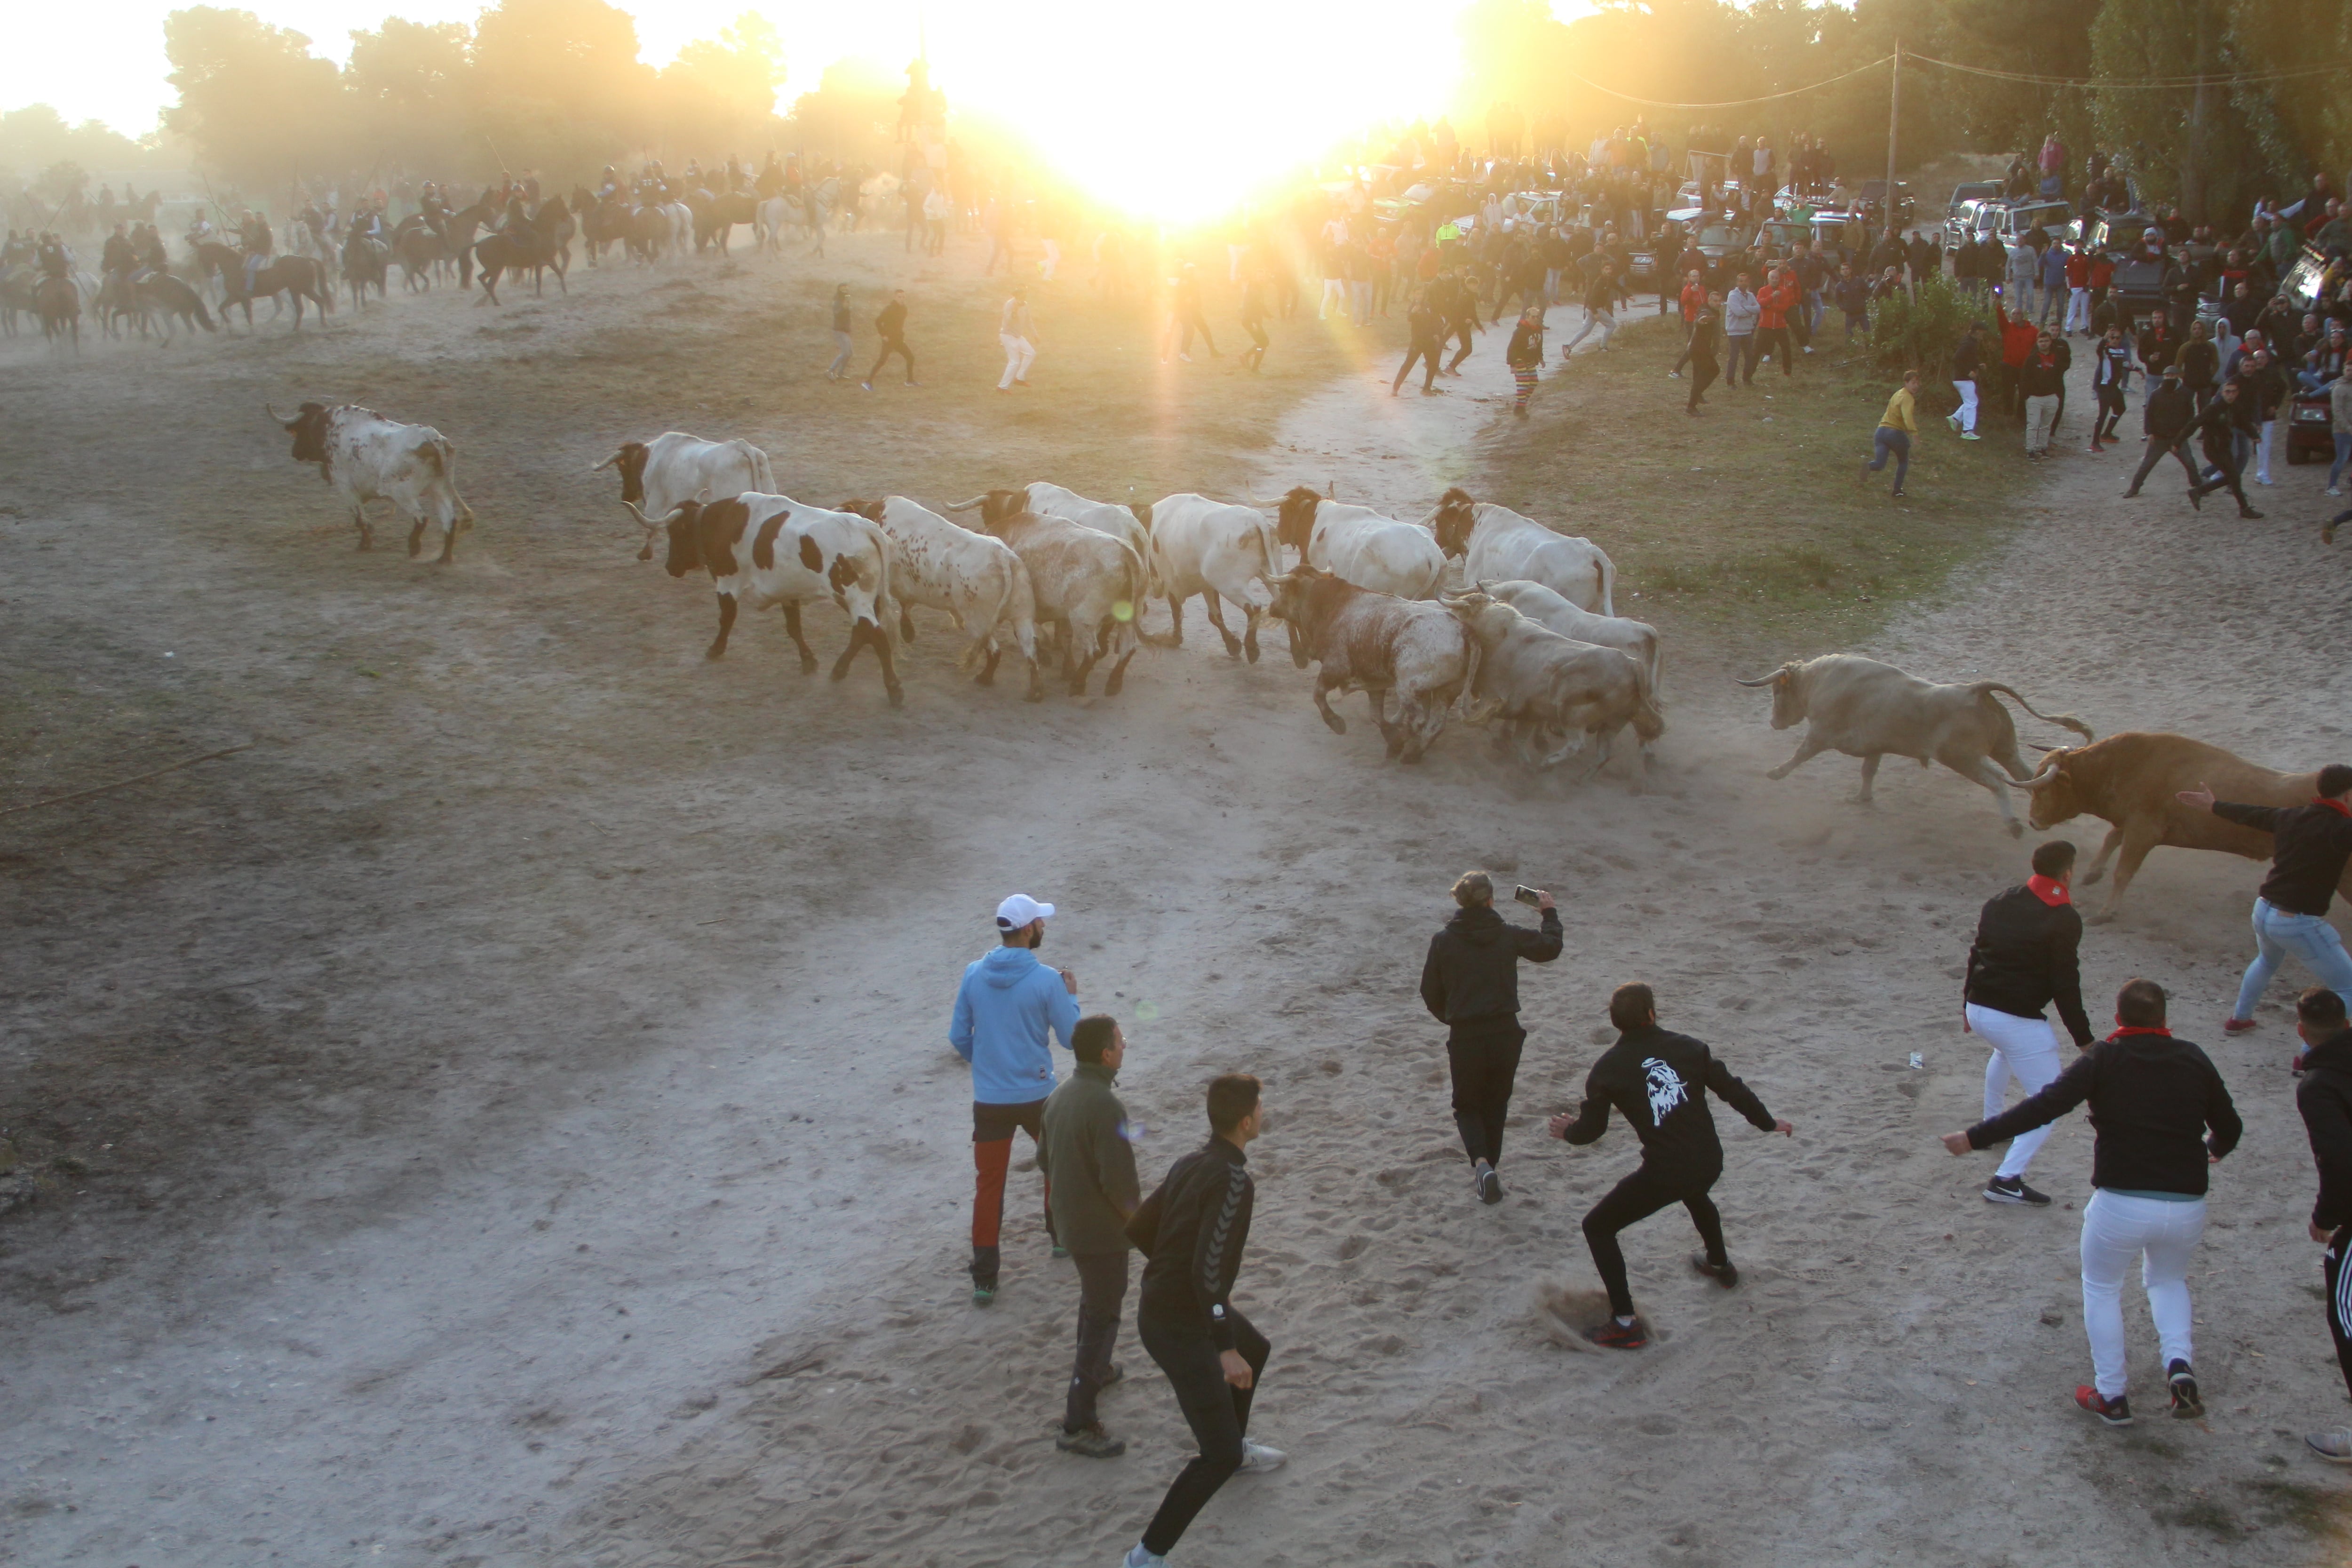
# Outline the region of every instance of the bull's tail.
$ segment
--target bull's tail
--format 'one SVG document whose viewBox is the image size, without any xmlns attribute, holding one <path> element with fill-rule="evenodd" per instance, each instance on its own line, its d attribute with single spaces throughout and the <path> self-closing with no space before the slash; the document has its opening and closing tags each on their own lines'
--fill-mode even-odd
<svg viewBox="0 0 2352 1568">
<path fill-rule="evenodd" d="M 772 468 L 771 459 L 763 448 L 752 445 L 751 465 L 758 490 L 763 494 L 778 494 Z"/>
<path fill-rule="evenodd" d="M 1463 687 L 1455 706 L 1465 722 L 1484 724 L 1493 716 L 1491 711 L 1480 712 L 1475 692 L 1477 678 L 1485 650 L 1482 641 L 1457 615 L 1457 624 L 1461 626 L 1467 647 Z"/>
<path fill-rule="evenodd" d="M 1615 574 L 1613 563 L 1605 554 L 1596 551 L 1600 557 L 1594 567 L 1598 600 L 1597 614 L 1613 617 L 1613 591 Z"/>
<path fill-rule="evenodd" d="M 2016 701 L 2024 711 L 2046 722 L 2052 723 L 2077 733 L 2087 742 L 2096 739 L 2094 731 L 2078 718 L 2071 715 L 2053 715 L 2042 713 L 2011 687 L 2000 682 L 1985 681 L 1975 683 L 1974 689 L 1980 700 L 1988 700 L 1995 693 L 2004 694 Z"/>
</svg>

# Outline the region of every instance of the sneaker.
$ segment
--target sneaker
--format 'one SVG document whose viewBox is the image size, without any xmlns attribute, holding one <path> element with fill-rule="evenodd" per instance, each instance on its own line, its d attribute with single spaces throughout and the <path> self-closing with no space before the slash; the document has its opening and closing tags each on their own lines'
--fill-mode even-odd
<svg viewBox="0 0 2352 1568">
<path fill-rule="evenodd" d="M 1690 1255 L 1692 1267 L 1698 1272 L 1713 1279 L 1723 1289 L 1728 1289 L 1736 1287 L 1738 1279 L 1737 1266 L 1727 1260 L 1719 1265 L 1709 1262 L 1703 1251 Z"/>
<path fill-rule="evenodd" d="M 2081 1385 L 2074 1390 L 2074 1400 L 2080 1408 L 2097 1416 L 2104 1424 L 2112 1426 L 2130 1425 L 2133 1419 L 2126 1396 L 2119 1395 L 2111 1400 L 2103 1398 L 2092 1385 Z"/>
<path fill-rule="evenodd" d="M 1239 1474 L 1263 1474 L 1280 1468 L 1286 1461 L 1286 1455 L 1284 1451 L 1244 1438 L 1243 1444 L 1244 1457 Z"/>
<path fill-rule="evenodd" d="M 2052 1202 L 2048 1195 L 2025 1184 L 2021 1178 L 1996 1176 L 1988 1182 L 1982 1195 L 1990 1203 L 2046 1206 Z"/>
<path fill-rule="evenodd" d="M 2240 520 L 2252 521 L 2259 521 L 2263 519 L 2265 514 L 2250 507 L 2241 507 L 2239 513 Z"/>
<path fill-rule="evenodd" d="M 1961 432 L 1959 438 L 1964 441 L 1976 441 L 1981 439 L 1980 436 L 1973 430 Z"/>
<path fill-rule="evenodd" d="M 1178 357 L 1182 363 L 1194 363 L 1192 357 L 1188 353 L 1180 353 Z"/>
<path fill-rule="evenodd" d="M 1115 1458 L 1125 1454 L 1124 1441 L 1108 1436 L 1098 1422 L 1072 1431 L 1066 1428 L 1056 1436 L 1055 1444 L 1057 1450 L 1092 1458 Z"/>
<path fill-rule="evenodd" d="M 1139 1542 L 1123 1558 L 1119 1568 L 1168 1568 L 1168 1561 L 1164 1556 L 1150 1552 Z"/>
<path fill-rule="evenodd" d="M 2257 1021 L 2251 1018 L 2242 1019 L 2232 1016 L 2225 1019 L 2222 1026 L 2225 1035 L 2237 1035 L 2251 1031 L 2258 1026 Z"/>
<path fill-rule="evenodd" d="M 2254 477 L 2256 483 L 2263 486 L 2273 486 L 2274 482 L 2268 475 L 2258 475 Z"/>
<path fill-rule="evenodd" d="M 2331 497 L 2339 497 L 2344 493 L 2338 486 L 2330 486 L 2323 492 Z"/>
<path fill-rule="evenodd" d="M 1620 1324 L 1612 1317 L 1597 1327 L 1584 1331 L 1588 1341 L 1601 1347 L 1631 1351 L 1643 1348 L 1647 1343 L 1647 1336 L 1638 1321 L 1632 1324 Z"/>
<path fill-rule="evenodd" d="M 1070 1255 L 1069 1250 L 1062 1245 L 1055 1243 L 1050 1247 L 1050 1255 L 1054 1259 L 1060 1260 L 1068 1258 Z"/>
<path fill-rule="evenodd" d="M 1907 491 L 1898 489 L 1891 491 L 1892 499 L 1907 499 Z"/>
<path fill-rule="evenodd" d="M 2306 1446 L 2316 1455 L 2334 1463 L 2352 1465 L 2352 1429 L 2337 1428 L 2326 1431 L 2306 1435 Z"/>
<path fill-rule="evenodd" d="M 1670 370 L 1666 374 L 1673 379 L 1682 379 L 1682 373 L 1675 370 Z M 2337 492 L 2332 490 L 2327 493 L 2334 494 Z"/>
<path fill-rule="evenodd" d="M 862 389 L 869 392 L 873 390 L 873 383 L 869 380 L 859 383 Z"/>
<path fill-rule="evenodd" d="M 1945 421 L 1953 431 L 1957 432 L 1961 428 L 1959 416 L 1956 414 L 1948 416 Z"/>
<path fill-rule="evenodd" d="M 2175 1359 L 2168 1363 L 2168 1377 L 2170 1390 L 2171 1414 L 2176 1419 L 2200 1419 L 2205 1414 L 2192 1368 L 2186 1360 Z"/>
<path fill-rule="evenodd" d="M 1474 1187 L 1481 1203 L 1491 1205 L 1502 1202 L 1503 1194 L 1498 1176 L 1490 1167 L 1477 1172 L 1474 1177 Z"/>
</svg>

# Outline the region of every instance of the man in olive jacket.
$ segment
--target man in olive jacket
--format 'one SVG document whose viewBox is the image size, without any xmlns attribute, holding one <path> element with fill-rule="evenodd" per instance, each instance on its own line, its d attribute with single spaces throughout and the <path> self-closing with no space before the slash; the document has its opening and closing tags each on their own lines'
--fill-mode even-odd
<svg viewBox="0 0 2352 1568">
<path fill-rule="evenodd" d="M 1533 931 L 1505 921 L 1493 908 L 1494 884 L 1486 871 L 1472 871 L 1458 879 L 1451 891 L 1460 910 L 1431 942 L 1421 981 L 1421 995 L 1431 1015 L 1449 1026 L 1447 1051 L 1453 1088 L 1453 1110 L 1474 1173 L 1474 1189 L 1482 1203 L 1497 1204 L 1504 1195 L 1495 1170 L 1525 1035 L 1517 1021 L 1517 963 L 1521 957 L 1542 964 L 1559 957 L 1565 935 L 1550 893 L 1538 894 L 1541 929 Z"/>
<path fill-rule="evenodd" d="M 1079 1020 L 1071 1041 L 1077 1066 L 1070 1077 L 1046 1100 L 1038 1163 L 1046 1175 L 1055 1236 L 1077 1268 L 1081 1288 L 1076 1358 L 1057 1448 L 1087 1457 L 1111 1458 L 1124 1453 L 1124 1443 L 1105 1434 L 1097 1415 L 1097 1394 L 1121 1375 L 1109 1359 L 1119 1324 L 1129 1272 L 1127 1223 L 1140 1199 L 1129 1125 L 1113 1086 L 1124 1056 L 1123 1034 L 1110 1016 L 1099 1014 Z"/>
</svg>

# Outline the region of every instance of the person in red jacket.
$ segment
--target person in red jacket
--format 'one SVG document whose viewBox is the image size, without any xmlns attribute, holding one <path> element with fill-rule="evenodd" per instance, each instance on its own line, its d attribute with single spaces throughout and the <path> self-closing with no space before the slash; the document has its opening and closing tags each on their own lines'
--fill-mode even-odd
<svg viewBox="0 0 2352 1568">
<path fill-rule="evenodd" d="M 2085 247 L 2077 246 L 2069 253 L 2066 263 L 2066 279 L 2069 289 L 2069 298 L 2065 314 L 2062 320 L 2062 332 L 2068 336 L 2077 331 L 2089 332 L 2091 312 L 2090 282 L 2095 260 Z"/>
<path fill-rule="evenodd" d="M 1685 270 L 1685 285 L 1679 296 L 1680 315 L 1685 341 L 1685 348 L 1669 373 L 1670 377 L 1680 378 L 1685 365 L 1691 361 L 1695 325 L 1709 302 L 1702 268 L 1693 268 Z"/>
<path fill-rule="evenodd" d="M 1757 349 L 1777 357 L 1785 375 L 1792 375 L 1793 349 L 1788 327 L 1788 312 L 1796 307 L 1801 294 L 1789 268 L 1776 268 L 1769 283 L 1757 296 L 1760 312 Z"/>
<path fill-rule="evenodd" d="M 2029 320 L 2009 316 L 1998 297 L 1995 305 L 1996 322 L 2001 337 L 2003 407 L 2022 421 L 2026 412 L 2021 389 L 2022 369 L 2028 357 L 2035 352 L 2040 331 Z"/>
</svg>

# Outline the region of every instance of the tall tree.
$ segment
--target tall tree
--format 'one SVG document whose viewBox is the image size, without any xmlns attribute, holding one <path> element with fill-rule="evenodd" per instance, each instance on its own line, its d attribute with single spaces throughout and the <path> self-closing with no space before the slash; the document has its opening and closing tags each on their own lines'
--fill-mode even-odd
<svg viewBox="0 0 2352 1568">
<path fill-rule="evenodd" d="M 638 59 L 638 38 L 631 16 L 605 0 L 502 0 L 481 14 L 477 25 L 472 56 L 476 126 L 508 173 L 537 168 L 545 178 L 586 177 L 596 164 L 647 144 L 654 72 Z"/>
<path fill-rule="evenodd" d="M 341 168 L 352 150 L 337 68 L 311 53 L 311 41 L 301 33 L 264 23 L 251 12 L 197 6 L 173 12 L 165 20 L 165 48 L 179 101 L 163 112 L 166 127 L 189 138 L 201 161 L 241 181 L 273 184 Z"/>
<path fill-rule="evenodd" d="M 745 12 L 714 39 L 690 42 L 660 75 L 660 114 L 665 144 L 705 157 L 722 156 L 730 152 L 754 153 L 772 143 L 776 132 L 775 100 L 785 74 L 782 41 L 773 26 L 756 13 Z"/>
<path fill-rule="evenodd" d="M 469 30 L 461 24 L 423 24 L 391 16 L 375 31 L 355 30 L 344 79 L 368 154 L 407 168 L 446 172 L 461 157 L 468 142 Z"/>
</svg>

